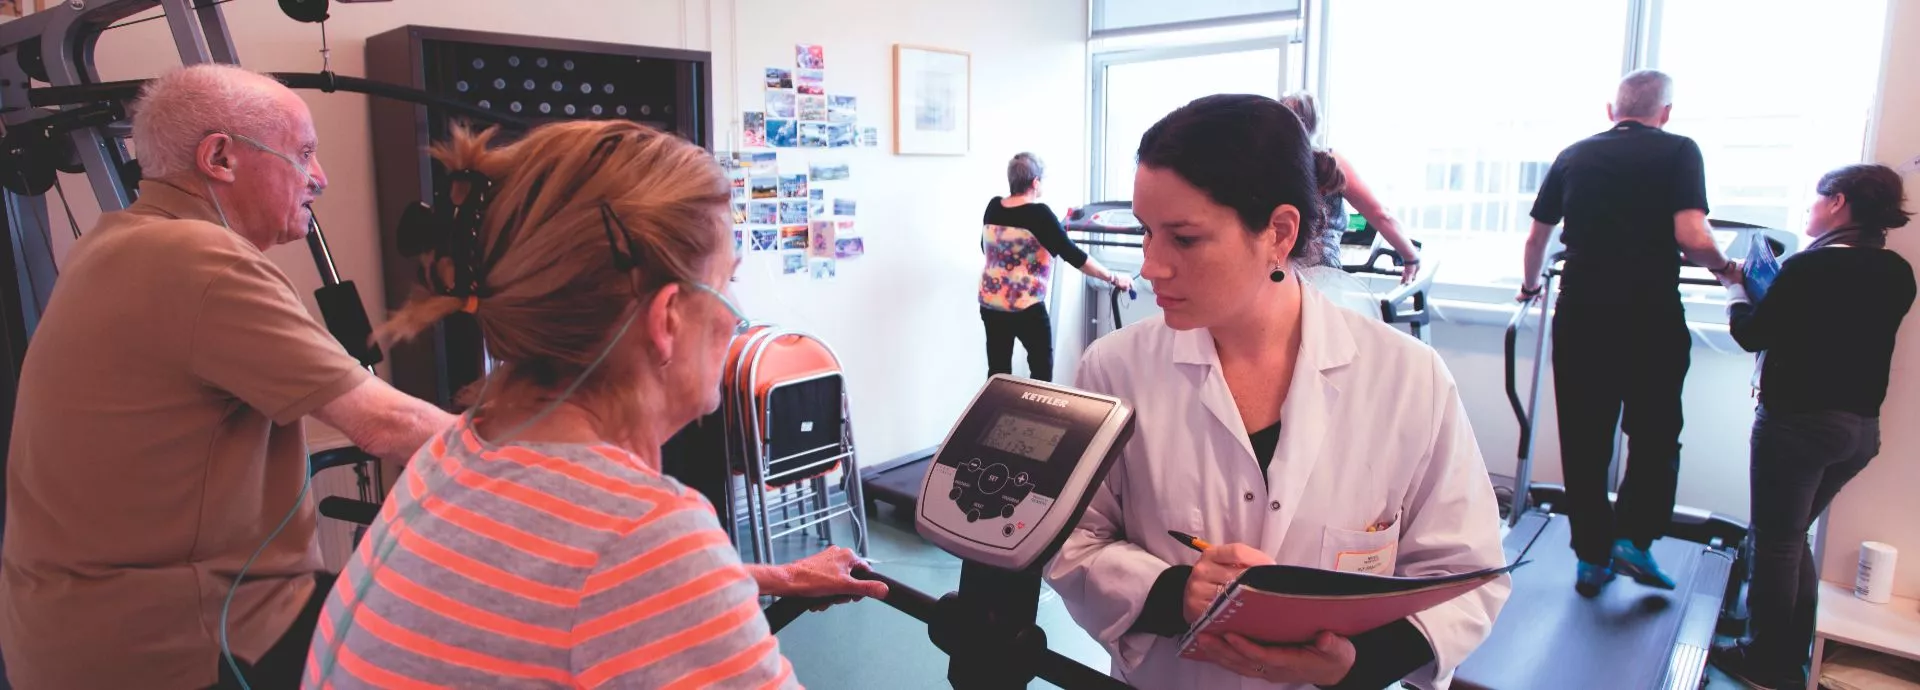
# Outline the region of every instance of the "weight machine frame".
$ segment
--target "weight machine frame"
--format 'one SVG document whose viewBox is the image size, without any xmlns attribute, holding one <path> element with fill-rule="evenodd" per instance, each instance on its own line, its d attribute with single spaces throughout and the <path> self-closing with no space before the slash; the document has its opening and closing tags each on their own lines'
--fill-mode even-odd
<svg viewBox="0 0 1920 690">
<path fill-rule="evenodd" d="M 193 0 L 72 0 L 0 25 L 0 157 L 9 163 L 0 172 L 7 185 L 0 192 L 5 211 L 0 218 L 0 287 L 7 295 L 0 303 L 0 346 L 7 358 L 5 407 L 0 409 L 0 468 L 4 468 L 17 383 L 27 347 L 49 300 L 57 275 L 45 191 L 53 185 L 51 170 L 85 174 L 103 213 L 123 210 L 136 199 L 140 170 L 123 142 L 130 134 L 127 106 L 147 80 L 101 82 L 94 60 L 95 47 L 103 33 L 122 20 L 149 9 L 161 8 L 183 66 L 211 63 L 240 64 L 231 33 L 218 5 L 196 5 Z M 525 130 L 528 122 L 414 89 L 322 72 L 269 74 L 290 88 L 355 92 L 442 108 L 473 119 Z M 355 447 L 318 452 L 309 457 L 310 472 L 351 464 L 355 469 L 359 500 L 365 504 L 378 504 L 386 488 L 378 459 Z M 341 280 L 316 217 L 306 237 L 325 291 L 352 284 Z M 357 515 L 368 507 L 330 498 L 322 502 L 321 513 Z M 376 352 L 360 359 L 370 370 L 380 355 Z"/>
</svg>

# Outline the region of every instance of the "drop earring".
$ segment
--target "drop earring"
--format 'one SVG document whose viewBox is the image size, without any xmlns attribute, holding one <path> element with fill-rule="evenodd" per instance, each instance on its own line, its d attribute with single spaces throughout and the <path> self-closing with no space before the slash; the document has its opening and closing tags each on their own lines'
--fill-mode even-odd
<svg viewBox="0 0 1920 690">
<path fill-rule="evenodd" d="M 1286 277 L 1286 273 L 1280 266 L 1276 265 L 1270 273 L 1270 280 L 1277 283 L 1284 281 Z"/>
</svg>

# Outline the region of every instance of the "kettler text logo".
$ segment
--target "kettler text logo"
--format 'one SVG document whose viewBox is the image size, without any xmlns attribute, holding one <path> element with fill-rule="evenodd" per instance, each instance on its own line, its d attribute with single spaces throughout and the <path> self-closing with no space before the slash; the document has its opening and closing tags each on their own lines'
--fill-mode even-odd
<svg viewBox="0 0 1920 690">
<path fill-rule="evenodd" d="M 1021 395 L 1022 399 L 1037 402 L 1056 407 L 1067 407 L 1069 403 L 1068 399 L 1053 397 L 1031 392 L 1023 392 Z"/>
</svg>

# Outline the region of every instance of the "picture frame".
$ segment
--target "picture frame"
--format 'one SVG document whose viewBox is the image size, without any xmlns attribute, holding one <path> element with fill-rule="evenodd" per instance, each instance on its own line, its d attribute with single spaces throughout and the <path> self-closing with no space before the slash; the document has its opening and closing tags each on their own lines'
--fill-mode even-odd
<svg viewBox="0 0 1920 690">
<path fill-rule="evenodd" d="M 913 45 L 894 44 L 894 145 L 896 155 L 966 155 L 970 152 L 971 110 L 971 56 L 969 52 Z"/>
</svg>

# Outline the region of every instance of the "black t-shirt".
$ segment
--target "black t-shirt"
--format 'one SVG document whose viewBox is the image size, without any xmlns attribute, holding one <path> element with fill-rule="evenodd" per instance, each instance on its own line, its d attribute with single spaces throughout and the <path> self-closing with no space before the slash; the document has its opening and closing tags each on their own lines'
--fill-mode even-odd
<svg viewBox="0 0 1920 690">
<path fill-rule="evenodd" d="M 1738 302 L 1729 305 L 1730 332 L 1746 351 L 1766 351 L 1761 374 L 1761 402 L 1771 411 L 1792 412 L 1842 410 L 1869 417 L 1878 416 L 1887 391 L 1896 333 L 1916 296 L 1915 275 L 1907 261 L 1891 250 L 1835 246 L 1800 253 L 1788 259 L 1763 300 L 1757 304 Z"/>
<path fill-rule="evenodd" d="M 1692 139 L 1631 121 L 1626 121 L 1566 148 L 1553 163 L 1536 197 L 1530 216 L 1545 224 L 1565 224 L 1561 239 L 1568 252 L 1561 281 L 1562 299 L 1590 303 L 1643 303 L 1649 301 L 1677 301 L 1681 255 L 1675 236 L 1674 214 L 1688 209 L 1708 210 L 1701 151 Z"/>
<path fill-rule="evenodd" d="M 1088 255 L 1069 239 L 1058 218 L 1046 204 L 1037 202 L 1010 207 L 1002 205 L 1002 197 L 993 197 L 987 206 L 983 218 L 983 224 L 1025 229 L 1035 237 L 1042 246 L 1077 269 L 1085 265 Z"/>
</svg>

